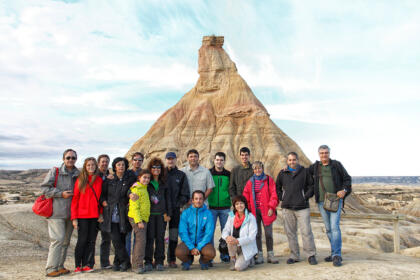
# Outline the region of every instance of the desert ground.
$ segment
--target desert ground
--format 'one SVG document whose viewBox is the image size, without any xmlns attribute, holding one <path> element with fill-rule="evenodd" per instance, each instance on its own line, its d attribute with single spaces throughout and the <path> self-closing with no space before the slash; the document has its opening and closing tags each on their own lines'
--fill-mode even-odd
<svg viewBox="0 0 420 280">
<path fill-rule="evenodd" d="M 401 254 L 393 254 L 393 238 L 394 232 L 392 222 L 375 220 L 342 219 L 341 227 L 343 240 L 343 267 L 336 268 L 323 260 L 329 253 L 329 246 L 321 218 L 312 217 L 312 226 L 316 241 L 318 265 L 312 267 L 306 262 L 306 257 L 301 249 L 301 262 L 291 265 L 285 264 L 289 253 L 287 241 L 282 224 L 281 210 L 275 225 L 275 253 L 280 259 L 280 264 L 265 264 L 254 267 L 243 272 L 232 272 L 228 270 L 228 265 L 220 263 L 219 256 L 215 260 L 215 266 L 207 271 L 201 271 L 196 261 L 191 271 L 185 272 L 179 269 L 168 269 L 163 272 L 153 272 L 142 275 L 138 275 L 131 272 L 115 272 L 98 270 L 90 274 L 69 275 L 61 277 L 74 279 L 230 279 L 239 277 L 243 279 L 387 279 L 420 279 L 420 186 L 401 186 L 378 184 L 362 184 L 353 186 L 353 193 L 346 202 L 346 213 L 375 213 L 388 214 L 394 211 L 405 214 L 405 220 L 400 222 Z M 45 170 L 31 170 L 20 172 L 0 172 L 0 224 L 0 279 L 45 279 L 44 269 L 48 250 L 48 238 L 46 220 L 33 214 L 31 210 L 32 202 L 39 192 L 39 184 L 45 174 Z M 74 232 L 65 267 L 70 269 L 74 267 L 73 252 L 77 236 Z M 215 241 L 220 235 L 220 228 L 217 227 Z M 318 211 L 311 200 L 312 212 Z M 97 245 L 97 264 L 99 264 Z"/>
</svg>

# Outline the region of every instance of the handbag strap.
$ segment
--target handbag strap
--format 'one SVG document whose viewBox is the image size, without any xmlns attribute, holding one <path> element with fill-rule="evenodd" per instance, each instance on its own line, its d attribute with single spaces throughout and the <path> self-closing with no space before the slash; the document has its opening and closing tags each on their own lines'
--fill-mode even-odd
<svg viewBox="0 0 420 280">
<path fill-rule="evenodd" d="M 323 179 L 321 171 L 322 166 L 320 164 L 318 167 L 318 174 L 320 181 L 321 187 L 324 193 L 324 195 L 327 193 L 324 186 Z"/>
<path fill-rule="evenodd" d="M 56 188 L 57 184 L 58 177 L 59 171 L 59 170 L 56 166 L 55 169 L 55 175 L 54 188 Z"/>
<path fill-rule="evenodd" d="M 93 187 L 93 183 L 94 181 L 93 179 L 91 183 L 90 181 L 88 184 L 90 188 L 91 188 L 93 192 L 95 197 L 98 204 L 98 208 L 99 210 L 100 206 L 99 200 Z M 96 181 L 96 176 L 95 179 Z"/>
</svg>

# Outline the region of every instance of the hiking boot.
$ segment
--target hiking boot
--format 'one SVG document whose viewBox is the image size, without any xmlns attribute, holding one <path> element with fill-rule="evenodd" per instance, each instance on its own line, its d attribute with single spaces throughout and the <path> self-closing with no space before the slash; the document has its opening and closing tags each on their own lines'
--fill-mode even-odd
<svg viewBox="0 0 420 280">
<path fill-rule="evenodd" d="M 62 274 L 57 271 L 53 271 L 51 272 L 46 274 L 47 277 L 57 277 L 61 275 Z"/>
<path fill-rule="evenodd" d="M 62 275 L 66 275 L 66 274 L 70 273 L 70 270 L 67 269 L 63 267 L 64 268 L 59 269 L 58 272 Z"/>
<path fill-rule="evenodd" d="M 234 271 L 235 270 L 236 258 L 231 258 L 230 263 L 230 267 L 228 268 L 232 271 Z"/>
<path fill-rule="evenodd" d="M 325 262 L 332 262 L 333 260 L 332 261 L 332 256 L 328 256 L 324 258 Z"/>
<path fill-rule="evenodd" d="M 300 261 L 292 258 L 290 258 L 285 262 L 288 264 L 293 264 L 297 262 L 298 262 Z"/>
<path fill-rule="evenodd" d="M 94 271 L 94 269 L 89 267 L 90 266 L 86 266 L 82 268 L 82 272 L 84 272 L 89 273 Z"/>
<path fill-rule="evenodd" d="M 255 264 L 255 259 L 253 258 L 250 259 L 250 265 L 249 263 L 248 267 L 253 267 Z"/>
<path fill-rule="evenodd" d="M 190 270 L 191 262 L 183 262 L 182 265 L 182 270 L 186 271 Z"/>
<path fill-rule="evenodd" d="M 230 258 L 229 255 L 220 255 L 220 258 L 223 263 L 229 263 L 230 262 Z"/>
<path fill-rule="evenodd" d="M 268 253 L 267 251 L 267 262 L 270 263 L 274 264 L 278 264 L 279 262 L 278 257 L 277 259 L 274 255 L 274 252 L 273 251 L 269 251 Z"/>
<path fill-rule="evenodd" d="M 157 264 L 156 266 L 156 270 L 159 271 L 164 271 L 164 266 L 161 264 Z"/>
<path fill-rule="evenodd" d="M 82 272 L 82 268 L 81 267 L 77 267 L 74 271 L 74 273 L 77 273 L 75 274 L 80 273 Z"/>
<path fill-rule="evenodd" d="M 315 257 L 316 256 L 310 256 L 308 259 L 308 263 L 311 265 L 317 265 L 318 263 Z"/>
<path fill-rule="evenodd" d="M 334 256 L 332 260 L 333 261 L 333 265 L 337 267 L 341 266 L 342 264 L 342 258 L 339 256 Z"/>
<path fill-rule="evenodd" d="M 146 271 L 144 267 L 139 267 L 136 272 L 138 274 L 144 274 Z"/>
<path fill-rule="evenodd" d="M 201 270 L 208 270 L 209 268 L 209 264 L 207 263 L 202 263 L 201 266 Z"/>
<path fill-rule="evenodd" d="M 152 271 L 153 269 L 153 265 L 148 263 L 148 264 L 145 265 L 145 271 Z"/>
<path fill-rule="evenodd" d="M 124 264 L 121 264 L 120 270 L 121 272 L 125 272 L 129 270 L 131 267 L 131 265 L 126 263 L 122 263 Z"/>
<path fill-rule="evenodd" d="M 120 265 L 118 264 L 113 264 L 112 269 L 112 270 L 116 272 L 119 271 L 120 271 Z"/>
<path fill-rule="evenodd" d="M 175 261 L 171 261 L 170 263 L 169 261 L 168 267 L 171 268 L 177 268 L 178 267 Z"/>
<path fill-rule="evenodd" d="M 255 264 L 258 264 L 256 265 L 264 263 L 263 252 L 259 251 L 257 255 L 255 257 Z"/>
<path fill-rule="evenodd" d="M 106 270 L 104 269 L 110 269 L 114 266 L 112 266 L 108 264 L 108 265 L 101 266 L 101 270 L 102 269 Z"/>
</svg>

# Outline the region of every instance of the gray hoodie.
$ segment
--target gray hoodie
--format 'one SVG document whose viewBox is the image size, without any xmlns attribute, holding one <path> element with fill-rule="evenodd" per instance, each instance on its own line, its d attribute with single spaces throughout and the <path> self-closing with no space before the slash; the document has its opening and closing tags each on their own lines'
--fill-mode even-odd
<svg viewBox="0 0 420 280">
<path fill-rule="evenodd" d="M 66 170 L 64 162 L 59 169 L 56 187 L 54 189 L 54 185 L 56 170 L 55 166 L 49 171 L 44 180 L 41 184 L 41 192 L 48 198 L 53 197 L 53 215 L 49 218 L 57 218 L 70 219 L 70 213 L 72 197 L 65 199 L 61 196 L 63 191 L 73 191 L 75 182 L 80 173 L 76 167 L 70 172 Z"/>
</svg>

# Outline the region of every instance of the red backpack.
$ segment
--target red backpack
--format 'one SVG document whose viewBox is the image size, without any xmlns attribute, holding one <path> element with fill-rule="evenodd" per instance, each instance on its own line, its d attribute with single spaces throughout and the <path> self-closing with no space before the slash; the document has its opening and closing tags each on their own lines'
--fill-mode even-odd
<svg viewBox="0 0 420 280">
<path fill-rule="evenodd" d="M 53 212 L 53 198 L 46 198 L 46 196 L 45 195 L 41 195 L 36 199 L 32 208 L 32 211 L 37 215 L 48 218 L 52 216 Z M 54 188 L 56 188 L 59 170 L 56 166 L 55 171 L 55 175 Z"/>
</svg>

